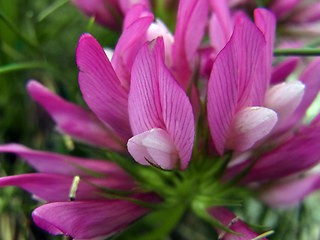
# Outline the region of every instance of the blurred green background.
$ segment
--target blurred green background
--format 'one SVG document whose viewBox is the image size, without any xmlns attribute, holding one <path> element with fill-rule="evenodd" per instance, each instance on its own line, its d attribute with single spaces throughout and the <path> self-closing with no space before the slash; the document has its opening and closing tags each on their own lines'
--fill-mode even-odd
<svg viewBox="0 0 320 240">
<path fill-rule="evenodd" d="M 33 102 L 27 93 L 25 87 L 28 80 L 35 79 L 68 100 L 86 106 L 81 96 L 77 82 L 77 67 L 75 63 L 75 51 L 80 35 L 85 32 L 89 32 L 104 46 L 114 48 L 119 34 L 96 25 L 81 13 L 66 0 L 37 0 L 0 0 L 0 144 L 14 142 L 23 144 L 31 148 L 69 154 L 75 154 L 74 150 L 67 147 L 63 137 L 55 131 L 53 122 L 43 109 Z M 251 199 L 244 204 L 244 210 L 238 211 L 239 215 L 244 217 L 251 223 L 264 224 L 273 228 L 278 232 L 269 239 L 280 240 L 318 240 L 320 235 L 319 202 L 319 196 L 312 196 L 299 208 L 286 211 L 273 211 Z M 52 236 L 37 228 L 33 223 L 31 217 L 31 212 L 39 203 L 32 199 L 29 194 L 17 188 L 11 187 L 0 189 L 0 240 L 17 240 L 28 239 L 32 240 L 59 239 L 64 238 Z M 195 221 L 194 217 L 186 214 L 183 221 L 171 235 L 170 239 L 210 239 L 207 235 L 213 232 L 204 222 Z M 0 176 L 4 176 L 32 172 L 29 166 L 13 155 L 7 154 L 0 154 Z M 164 16 L 165 12 L 158 12 L 158 16 Z M 170 22 L 171 30 L 175 24 Z"/>
</svg>

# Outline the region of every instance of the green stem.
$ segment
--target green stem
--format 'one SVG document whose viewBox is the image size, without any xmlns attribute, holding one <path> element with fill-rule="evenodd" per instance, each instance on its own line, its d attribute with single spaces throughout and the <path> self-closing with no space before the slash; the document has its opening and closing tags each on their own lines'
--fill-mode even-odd
<svg viewBox="0 0 320 240">
<path fill-rule="evenodd" d="M 287 49 L 274 49 L 274 56 L 320 56 L 320 48 L 289 48 Z"/>
<path fill-rule="evenodd" d="M 39 68 L 44 69 L 53 69 L 51 68 L 53 67 L 48 64 L 40 62 L 27 62 L 25 63 L 15 63 L 9 64 L 2 66 L 0 66 L 0 74 L 6 73 L 9 72 L 22 70 L 29 69 Z"/>
</svg>

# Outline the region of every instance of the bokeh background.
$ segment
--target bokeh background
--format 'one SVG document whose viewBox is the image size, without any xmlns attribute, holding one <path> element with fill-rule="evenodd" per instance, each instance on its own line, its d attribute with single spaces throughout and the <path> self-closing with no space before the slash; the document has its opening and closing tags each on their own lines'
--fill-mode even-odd
<svg viewBox="0 0 320 240">
<path fill-rule="evenodd" d="M 37 80 L 66 99 L 86 107 L 81 95 L 77 81 L 77 67 L 75 63 L 75 51 L 80 35 L 85 32 L 89 32 L 99 41 L 102 46 L 113 48 L 120 34 L 96 25 L 93 20 L 86 17 L 81 13 L 67 0 L 0 0 L 0 144 L 14 142 L 20 143 L 35 149 L 57 152 L 65 154 L 97 156 L 94 149 L 89 149 L 79 144 L 75 144 L 55 131 L 53 122 L 47 114 L 29 97 L 25 88 L 27 82 L 31 79 Z M 271 210 L 252 199 L 248 199 L 244 204 L 244 210 L 234 210 L 241 216 L 254 225 L 259 222 L 260 226 L 252 226 L 258 228 L 272 227 L 277 233 L 269 239 L 278 240 L 320 240 L 320 199 L 318 193 L 310 197 L 298 208 L 277 211 Z M 52 236 L 37 228 L 33 223 L 31 217 L 31 212 L 39 204 L 29 194 L 20 189 L 13 187 L 0 188 L 0 240 L 21 240 L 26 239 L 35 240 L 58 239 L 67 239 L 60 236 Z M 213 232 L 212 227 L 202 222 L 187 213 L 183 221 L 167 239 L 211 239 Z M 33 171 L 30 167 L 14 155 L 6 154 L 0 154 L 0 177 Z M 129 229 L 126 234 L 118 235 L 112 239 L 137 239 L 130 237 L 130 231 L 137 233 L 142 225 L 138 225 Z M 175 24 L 169 21 L 175 17 L 171 15 L 166 19 L 166 12 L 157 11 L 156 16 L 162 17 L 172 30 Z"/>
</svg>

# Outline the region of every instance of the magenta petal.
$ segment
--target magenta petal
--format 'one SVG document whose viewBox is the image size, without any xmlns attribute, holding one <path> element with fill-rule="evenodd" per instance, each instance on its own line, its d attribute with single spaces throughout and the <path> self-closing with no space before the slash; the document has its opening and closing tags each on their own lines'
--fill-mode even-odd
<svg viewBox="0 0 320 240">
<path fill-rule="evenodd" d="M 319 92 L 320 88 L 319 71 L 320 73 L 320 58 L 318 58 L 312 62 L 303 72 L 300 76 L 299 79 L 301 82 L 305 84 L 305 92 L 301 102 L 291 118 L 291 124 L 295 124 L 303 118 L 307 109 L 311 104 L 314 100 Z"/>
<path fill-rule="evenodd" d="M 55 235 L 62 234 L 70 236 L 77 239 L 88 239 L 103 236 L 108 236 L 123 229 L 135 220 L 149 212 L 150 210 L 125 200 L 101 200 L 97 201 L 84 201 L 62 202 L 49 203 L 41 206 L 34 210 L 32 216 L 34 221 L 37 225 L 50 233 Z M 138 199 L 146 201 L 154 201 L 154 199 L 145 197 L 138 197 Z"/>
<path fill-rule="evenodd" d="M 29 192 L 33 194 L 38 198 L 45 201 L 66 201 L 68 200 L 71 187 L 73 181 L 73 177 L 58 175 L 54 174 L 36 173 L 31 174 L 25 174 L 12 176 L 2 177 L 0 179 L 0 187 L 9 186 L 16 186 L 20 187 Z M 92 185 L 88 184 L 86 181 L 99 186 L 122 190 L 131 190 L 134 186 L 133 182 L 128 181 L 128 179 L 104 178 L 85 178 L 84 177 L 85 181 L 80 181 L 77 189 L 75 198 L 78 200 L 84 200 L 99 199 L 104 197 L 97 194 L 100 190 Z"/>
<path fill-rule="evenodd" d="M 106 161 L 91 159 L 75 157 L 46 152 L 38 151 L 33 150 L 18 144 L 8 144 L 6 145 L 0 145 L 0 152 L 13 153 L 18 155 L 24 159 L 32 166 L 36 169 L 41 172 L 48 173 L 53 173 L 65 175 L 77 175 L 84 176 L 89 175 L 84 171 L 79 168 L 85 168 L 99 173 L 106 174 L 124 176 L 128 175 L 118 166 L 114 163 Z"/>
<path fill-rule="evenodd" d="M 265 51 L 265 40 L 261 31 L 251 22 L 244 17 L 237 17 L 234 33 L 227 45 L 216 58 L 212 70 L 208 86 L 208 101 L 207 108 L 209 125 L 212 139 L 219 154 L 223 154 L 224 149 L 228 132 L 234 117 L 237 111 L 243 108 L 254 104 L 254 100 L 262 97 L 256 95 L 262 91 L 256 92 L 253 87 L 254 81 L 265 82 L 260 75 L 262 67 L 265 63 L 264 55 Z"/>
<path fill-rule="evenodd" d="M 300 132 L 272 151 L 262 156 L 254 166 L 250 172 L 245 178 L 245 182 L 252 181 L 259 181 L 273 179 L 277 179 L 296 173 L 300 172 L 309 168 L 313 166 L 319 162 L 320 136 L 320 127 L 311 125 L 300 130 Z"/>
<path fill-rule="evenodd" d="M 264 34 L 267 45 L 266 55 L 268 56 L 267 64 L 271 66 L 273 53 L 273 49 L 275 33 L 276 25 L 276 19 L 273 13 L 272 12 L 262 8 L 257 8 L 259 9 L 255 9 L 254 14 L 255 22 L 257 26 L 263 33 Z"/>
<path fill-rule="evenodd" d="M 85 100 L 88 105 L 103 123 L 126 140 L 131 136 L 130 127 L 128 119 L 127 100 L 127 92 L 121 85 L 104 51 L 97 41 L 89 34 L 83 34 L 80 38 L 76 53 L 76 58 L 79 69 L 79 83 L 81 91 Z"/>
<path fill-rule="evenodd" d="M 129 115 L 133 133 L 136 135 L 150 130 L 154 128 L 160 128 L 166 130 L 171 137 L 179 153 L 181 169 L 186 169 L 191 156 L 194 137 L 194 119 L 191 105 L 187 96 L 184 91 L 175 80 L 166 67 L 164 63 L 164 47 L 162 37 L 144 46 L 139 52 L 136 58 L 132 71 L 131 87 L 129 97 Z"/>
<path fill-rule="evenodd" d="M 254 16 L 257 27 L 261 30 L 264 35 L 266 42 L 265 65 L 265 66 L 261 65 L 264 69 L 265 72 L 260 74 L 265 76 L 259 78 L 263 81 L 255 81 L 255 85 L 254 88 L 258 91 L 256 94 L 258 98 L 255 104 L 261 105 L 264 99 L 263 96 L 271 79 L 271 72 L 273 53 L 274 41 L 276 26 L 276 18 L 273 13 L 263 8 L 259 8 L 254 11 Z"/>
<path fill-rule="evenodd" d="M 228 4 L 226 0 L 222 0 L 218 1 L 214 0 L 210 0 L 210 3 L 214 11 L 213 10 L 212 16 L 210 22 L 210 39 L 212 46 L 214 46 L 216 51 L 219 52 L 226 44 L 229 40 L 232 34 L 234 24 L 233 23 L 233 22 Z"/>
<path fill-rule="evenodd" d="M 320 174 L 314 174 L 305 177 L 283 181 L 277 182 L 273 184 L 267 188 L 262 190 L 260 197 L 264 202 L 273 207 L 287 207 L 294 206 L 300 203 L 306 196 L 320 188 Z"/>
<path fill-rule="evenodd" d="M 123 25 L 123 29 L 125 30 L 126 29 L 137 20 L 140 18 L 147 16 L 153 17 L 152 13 L 150 12 L 145 4 L 136 4 L 136 5 L 130 8 L 126 13 Z M 126 0 L 124 1 L 129 1 L 127 0 Z"/>
<path fill-rule="evenodd" d="M 153 21 L 153 15 L 147 12 L 146 14 L 142 14 L 142 16 L 135 21 L 126 28 L 124 30 L 120 37 L 115 49 L 111 62 L 114 69 L 120 81 L 122 86 L 127 90 L 129 90 L 130 86 L 131 69 L 135 58 L 138 51 L 141 47 L 146 41 L 147 31 L 149 27 Z M 135 6 L 131 11 L 136 11 L 140 6 Z"/>
<path fill-rule="evenodd" d="M 121 0 L 117 0 L 119 3 L 122 10 L 122 12 L 126 13 L 126 16 L 128 11 L 135 7 L 135 5 L 139 5 L 143 6 L 146 10 L 150 10 L 150 5 L 149 0 Z"/>
<path fill-rule="evenodd" d="M 35 81 L 29 81 L 27 87 L 29 92 L 33 99 L 40 103 L 50 114 L 57 124 L 59 129 L 63 132 L 78 140 L 103 147 L 110 148 L 116 150 L 123 150 L 123 146 L 121 146 L 118 142 L 114 140 L 112 136 L 108 134 L 106 129 L 94 115 L 88 111 L 72 103 L 66 101 L 60 97 L 50 91 L 39 83 Z"/>
<path fill-rule="evenodd" d="M 208 2 L 205 0 L 182 0 L 179 4 L 176 29 L 174 36 L 174 41 L 172 49 L 172 57 L 173 65 L 172 67 L 175 77 L 182 87 L 182 88 L 186 90 L 189 84 L 192 73 L 192 70 L 198 49 L 204 34 L 206 25 L 208 20 Z"/>
<path fill-rule="evenodd" d="M 215 207 L 208 210 L 209 214 L 219 221 L 228 228 L 229 226 L 232 231 L 245 235 L 244 236 L 240 236 L 229 233 L 224 234 L 222 239 L 225 240 L 247 240 L 255 238 L 260 235 L 253 231 L 244 223 L 239 219 L 231 212 L 228 209 L 220 207 Z M 219 234 L 223 234 L 221 230 L 217 229 L 219 233 Z M 261 238 L 261 240 L 268 240 L 265 238 Z"/>
<path fill-rule="evenodd" d="M 279 83 L 284 82 L 289 75 L 294 71 L 297 66 L 299 61 L 299 57 L 289 57 L 289 58 L 283 61 L 274 67 L 272 71 L 271 81 L 270 82 L 271 84 L 275 84 Z"/>
<path fill-rule="evenodd" d="M 128 142 L 128 150 L 129 152 L 137 162 L 144 165 L 148 165 L 152 164 L 161 168 L 170 170 L 174 168 L 179 158 L 177 150 L 169 134 L 165 130 L 157 128 L 159 129 L 153 129 L 134 136 Z"/>
<path fill-rule="evenodd" d="M 227 140 L 227 147 L 234 150 L 239 151 L 244 151 L 249 149 L 258 141 L 269 134 L 277 122 L 278 118 L 276 113 L 272 110 L 267 108 L 261 107 L 249 107 L 241 110 L 235 115 Z"/>
<path fill-rule="evenodd" d="M 95 21 L 99 23 L 108 27 L 110 27 L 117 30 L 120 28 L 121 23 L 117 20 L 115 16 L 120 17 L 122 17 L 118 0 L 108 0 L 107 3 L 103 0 L 89 0 L 91 1 L 83 0 L 71 0 L 71 2 L 87 15 L 91 17 L 91 16 L 95 18 Z"/>
</svg>

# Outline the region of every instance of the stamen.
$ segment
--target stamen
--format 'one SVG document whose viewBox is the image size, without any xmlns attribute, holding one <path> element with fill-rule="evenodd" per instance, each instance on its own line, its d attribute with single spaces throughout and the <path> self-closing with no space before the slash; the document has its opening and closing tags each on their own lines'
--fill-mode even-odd
<svg viewBox="0 0 320 240">
<path fill-rule="evenodd" d="M 77 191 L 80 180 L 80 177 L 79 176 L 75 176 L 72 183 L 69 195 L 69 201 L 74 201 L 76 197 L 76 191 Z"/>
</svg>

